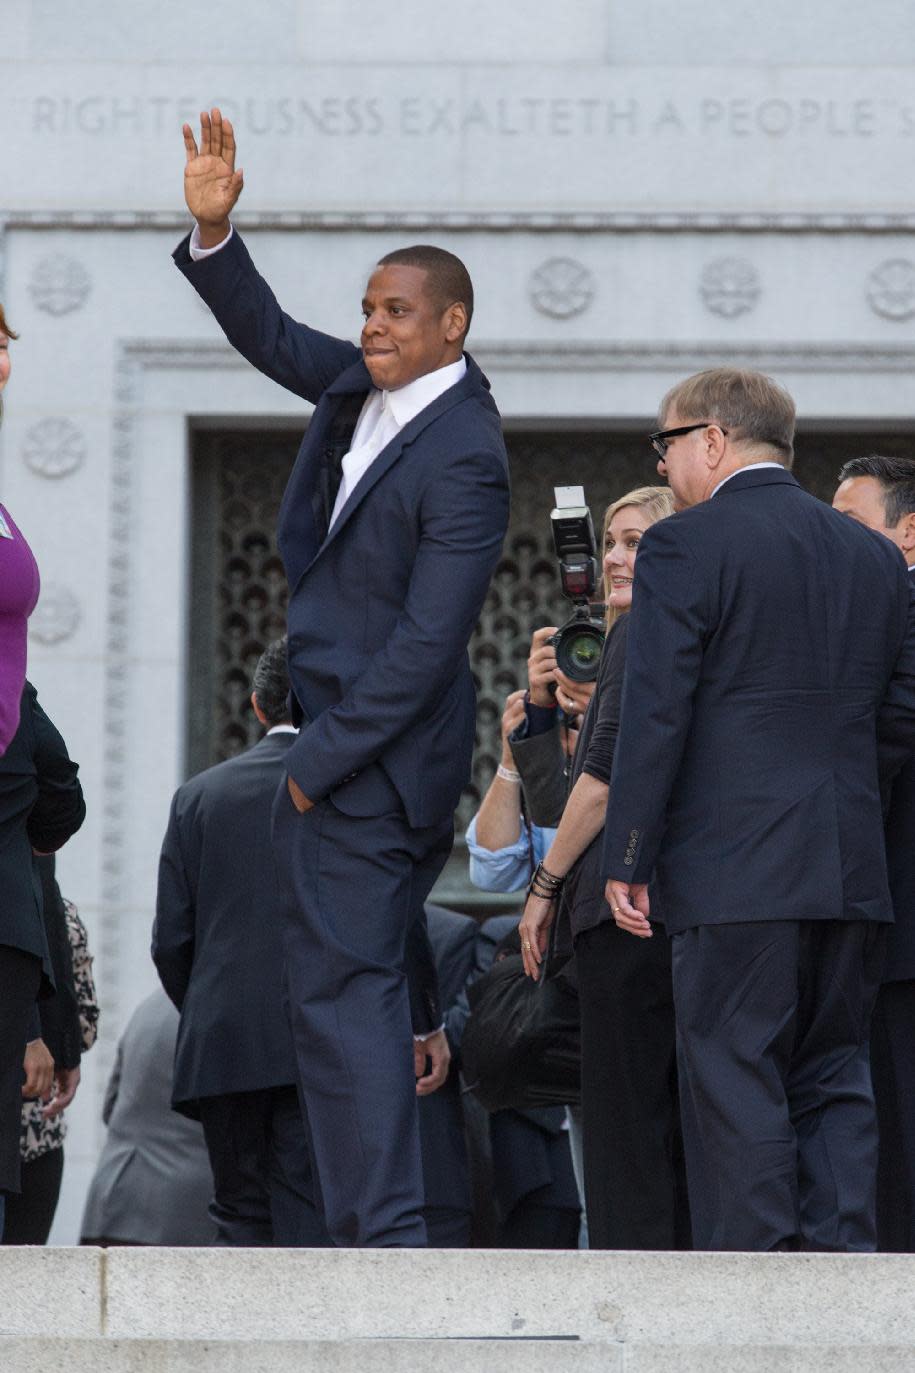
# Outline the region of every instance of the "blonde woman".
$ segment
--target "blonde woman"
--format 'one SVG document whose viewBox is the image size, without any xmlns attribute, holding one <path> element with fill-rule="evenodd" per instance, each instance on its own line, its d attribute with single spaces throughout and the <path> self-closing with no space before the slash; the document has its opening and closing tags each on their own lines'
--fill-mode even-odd
<svg viewBox="0 0 915 1373">
<path fill-rule="evenodd" d="M 577 960 L 582 1028 L 582 1115 L 585 1191 L 591 1248 L 670 1249 L 688 1245 L 688 1217 L 680 1151 L 669 940 L 633 941 L 617 928 L 605 899 L 600 864 L 600 846 L 619 719 L 635 561 L 641 536 L 652 524 L 674 512 L 672 493 L 665 487 L 642 487 L 628 493 L 609 506 L 604 523 L 604 571 L 607 585 L 608 627 L 595 691 L 581 731 L 572 769 L 572 788 L 554 839 L 535 875 L 520 927 L 526 972 L 536 980 L 551 925 L 561 906 L 563 922 L 568 920 Z"/>
</svg>

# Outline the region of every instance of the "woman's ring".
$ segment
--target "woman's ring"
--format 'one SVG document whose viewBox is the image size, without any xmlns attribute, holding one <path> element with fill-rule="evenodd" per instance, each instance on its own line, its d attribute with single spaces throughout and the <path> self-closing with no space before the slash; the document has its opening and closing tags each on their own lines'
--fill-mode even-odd
<svg viewBox="0 0 915 1373">
<path fill-rule="evenodd" d="M 522 942 L 522 947 L 524 951 L 530 951 L 531 947 L 531 942 L 526 940 Z"/>
</svg>

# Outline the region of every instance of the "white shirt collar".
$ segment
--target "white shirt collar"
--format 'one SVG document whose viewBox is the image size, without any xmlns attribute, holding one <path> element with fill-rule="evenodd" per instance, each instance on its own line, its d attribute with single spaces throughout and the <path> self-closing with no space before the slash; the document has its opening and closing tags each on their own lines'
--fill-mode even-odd
<svg viewBox="0 0 915 1373">
<path fill-rule="evenodd" d="M 467 368 L 466 361 L 463 356 L 455 362 L 419 377 L 399 389 L 382 391 L 382 410 L 389 410 L 398 428 L 402 429 L 421 411 L 454 385 L 465 375 Z"/>
<path fill-rule="evenodd" d="M 772 460 L 748 464 L 737 469 L 719 482 L 713 490 L 709 499 L 713 498 L 718 492 L 731 478 L 746 472 L 756 470 L 767 468 L 782 468 L 784 471 L 784 464 Z"/>
<path fill-rule="evenodd" d="M 266 737 L 276 734 L 296 734 L 299 732 L 292 724 L 279 724 L 270 728 L 267 732 Z"/>
</svg>

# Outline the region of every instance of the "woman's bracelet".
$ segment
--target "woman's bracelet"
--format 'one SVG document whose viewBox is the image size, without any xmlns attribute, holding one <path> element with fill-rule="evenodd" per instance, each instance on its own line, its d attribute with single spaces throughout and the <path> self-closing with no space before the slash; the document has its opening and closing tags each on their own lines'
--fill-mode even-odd
<svg viewBox="0 0 915 1373">
<path fill-rule="evenodd" d="M 509 768 L 500 763 L 497 768 L 496 775 L 503 780 L 515 784 L 520 785 L 522 780 L 519 772 Z"/>
<path fill-rule="evenodd" d="M 561 893 L 565 879 L 549 872 L 541 861 L 533 872 L 528 889 L 528 894 L 550 900 L 557 898 Z"/>
</svg>

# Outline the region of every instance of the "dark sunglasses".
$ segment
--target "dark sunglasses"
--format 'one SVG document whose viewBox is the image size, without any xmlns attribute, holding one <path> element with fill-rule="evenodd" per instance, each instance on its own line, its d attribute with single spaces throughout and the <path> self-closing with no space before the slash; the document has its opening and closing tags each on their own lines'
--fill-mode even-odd
<svg viewBox="0 0 915 1373">
<path fill-rule="evenodd" d="M 701 422 L 693 424 L 655 432 L 649 435 L 649 441 L 658 456 L 663 460 L 665 456 L 671 439 L 701 429 L 707 428 L 712 422 Z M 721 427 L 721 432 L 726 436 L 728 431 Z"/>
</svg>

